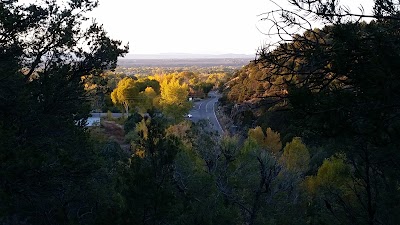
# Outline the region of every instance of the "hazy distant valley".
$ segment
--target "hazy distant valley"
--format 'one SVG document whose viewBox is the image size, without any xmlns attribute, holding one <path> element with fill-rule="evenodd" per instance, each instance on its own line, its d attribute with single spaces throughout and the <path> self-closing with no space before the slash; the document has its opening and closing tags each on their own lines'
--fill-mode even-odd
<svg viewBox="0 0 400 225">
<path fill-rule="evenodd" d="M 209 54 L 193 54 L 176 53 L 172 54 L 154 54 L 152 55 L 148 54 L 136 55 L 130 54 L 125 57 L 118 60 L 118 66 L 123 67 L 186 67 L 190 66 L 205 67 L 212 67 L 216 66 L 233 67 L 239 68 L 243 66 L 248 64 L 252 59 L 253 61 L 256 55 L 234 54 L 211 55 Z"/>
</svg>

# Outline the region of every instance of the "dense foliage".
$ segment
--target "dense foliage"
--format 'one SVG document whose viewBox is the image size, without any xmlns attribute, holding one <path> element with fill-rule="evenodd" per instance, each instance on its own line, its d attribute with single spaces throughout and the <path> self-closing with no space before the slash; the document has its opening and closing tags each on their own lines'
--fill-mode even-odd
<svg viewBox="0 0 400 225">
<path fill-rule="evenodd" d="M 107 202 L 114 202 L 115 196 L 107 194 L 113 185 L 106 167 L 107 163 L 114 164 L 113 159 L 103 163 L 102 153 L 97 151 L 92 144 L 84 127 L 90 108 L 85 99 L 85 93 L 81 77 L 89 74 L 98 75 L 102 70 L 115 68 L 117 57 L 127 52 L 127 48 L 121 48 L 121 43 L 109 38 L 104 30 L 97 24 L 89 24 L 88 29 L 81 28 L 85 20 L 84 13 L 90 11 L 97 5 L 95 0 L 73 1 L 60 5 L 53 1 L 41 1 L 36 4 L 17 4 L 17 1 L 1 1 L 0 6 L 0 132 L 0 224 L 55 224 L 94 223 L 101 219 L 102 211 L 107 210 Z"/>
<path fill-rule="evenodd" d="M 221 88 L 226 81 L 232 76 L 227 72 L 221 72 L 220 69 L 206 68 L 199 70 L 195 68 L 186 67 L 184 68 L 177 68 L 169 70 L 171 72 L 165 72 L 160 68 L 158 72 L 152 72 L 145 74 L 136 74 L 135 76 L 124 73 L 107 71 L 96 77 L 90 76 L 84 79 L 85 89 L 90 97 L 92 109 L 99 112 L 105 112 L 109 111 L 129 113 L 128 103 L 131 102 L 133 107 L 130 107 L 132 110 L 139 106 L 133 103 L 146 97 L 144 92 L 146 87 L 150 87 L 155 90 L 156 97 L 153 102 L 156 107 L 161 108 L 160 98 L 162 94 L 159 89 L 165 80 L 165 87 L 169 86 L 172 78 L 175 82 L 179 82 L 179 86 L 184 87 L 188 93 L 183 93 L 182 97 L 196 99 L 205 98 L 213 88 Z M 143 107 L 139 107 L 142 112 L 147 111 Z M 131 90 L 123 94 L 123 90 Z M 130 88 L 137 86 L 135 91 Z M 167 88 L 162 89 L 167 91 Z"/>
<path fill-rule="evenodd" d="M 399 70 L 397 61 L 399 61 L 398 10 L 392 1 L 376 1 L 374 20 L 368 23 L 350 19 L 355 16 L 343 8 L 335 1 L 316 1 L 296 0 L 291 2 L 302 10 L 328 23 L 325 27 L 318 29 L 308 29 L 301 35 L 292 35 L 292 40 L 279 42 L 276 48 L 261 48 L 257 62 L 242 69 L 232 81 L 227 90 L 227 99 L 237 103 L 230 112 L 239 113 L 238 108 L 251 108 L 253 119 L 249 124 L 264 127 L 272 127 L 280 132 L 285 143 L 295 136 L 302 137 L 305 143 L 312 148 L 309 175 L 314 174 L 307 179 L 306 193 L 310 194 L 308 201 L 311 206 L 307 211 L 311 224 L 396 224 L 399 220 L 398 190 L 399 174 L 399 112 Z M 281 9 L 281 19 L 274 20 L 273 26 L 282 34 L 286 25 L 301 26 L 305 17 L 298 13 L 294 13 Z M 265 87 L 261 93 L 254 92 L 255 87 Z M 253 92 L 243 91 L 242 86 L 249 87 Z"/>
</svg>

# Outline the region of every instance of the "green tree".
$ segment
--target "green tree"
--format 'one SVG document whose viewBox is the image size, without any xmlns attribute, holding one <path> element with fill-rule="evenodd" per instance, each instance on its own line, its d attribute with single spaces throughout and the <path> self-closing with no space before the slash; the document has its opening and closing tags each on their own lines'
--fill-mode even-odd
<svg viewBox="0 0 400 225">
<path fill-rule="evenodd" d="M 320 189 L 324 189 L 327 191 L 334 189 L 340 189 L 345 190 L 348 186 L 351 181 L 351 168 L 346 161 L 345 155 L 339 154 L 324 160 L 323 164 L 321 166 L 318 170 L 317 175 L 308 177 L 307 182 L 307 186 L 310 192 L 314 193 Z"/>
<path fill-rule="evenodd" d="M 249 137 L 242 146 L 239 142 L 237 137 L 224 137 L 220 143 L 220 150 L 213 175 L 219 192 L 223 195 L 225 200 L 242 212 L 238 215 L 234 215 L 237 221 L 249 224 L 262 224 L 275 223 L 300 224 L 304 221 L 300 219 L 293 221 L 286 221 L 287 215 L 301 215 L 303 210 L 296 209 L 302 203 L 298 200 L 299 184 L 301 179 L 293 179 L 290 172 L 289 174 L 280 163 L 277 157 L 271 151 L 267 151 L 265 147 L 260 146 L 255 139 Z"/>
<path fill-rule="evenodd" d="M 71 224 L 75 223 L 98 224 L 102 216 L 110 212 L 106 202 L 111 199 L 102 191 L 108 187 L 100 180 L 102 156 L 94 149 L 84 126 L 90 109 L 85 99 L 86 95 L 81 77 L 89 75 L 99 75 L 103 70 L 115 68 L 118 57 L 127 52 L 127 48 L 121 48 L 121 42 L 110 39 L 100 25 L 94 23 L 86 29 L 81 25 L 86 20 L 84 14 L 97 6 L 97 1 L 77 0 L 58 4 L 58 1 L 39 1 L 22 4 L 16 1 L 3 1 L 0 5 L 0 81 L 0 163 L 0 223 L 9 224 Z M 87 46 L 84 50 L 77 43 Z"/>
<path fill-rule="evenodd" d="M 225 136 L 220 139 L 212 134 L 205 120 L 195 125 L 189 136 L 193 142 L 185 150 L 179 153 L 175 164 L 177 169 L 175 179 L 182 194 L 185 198 L 184 202 L 186 215 L 181 217 L 192 223 L 199 221 L 206 224 L 213 224 L 217 223 L 226 224 L 238 223 L 253 224 L 264 224 L 275 223 L 296 224 L 303 223 L 303 220 L 289 221 L 285 220 L 289 215 L 299 217 L 305 210 L 299 210 L 300 205 L 297 192 L 298 183 L 294 183 L 292 179 L 286 179 L 286 172 L 272 153 L 259 145 L 255 139 L 250 137 L 242 145 L 238 136 Z M 210 208 L 205 215 L 204 211 Z"/>
<path fill-rule="evenodd" d="M 186 122 L 181 124 L 177 127 L 169 128 L 169 132 L 173 132 L 177 135 L 182 136 L 182 131 L 186 131 L 183 150 L 178 153 L 174 164 L 175 168 L 174 175 L 174 180 L 176 184 L 180 198 L 180 203 L 176 209 L 178 212 L 182 212 L 177 219 L 177 223 L 192 224 L 200 223 L 203 224 L 231 224 L 238 221 L 239 210 L 235 206 L 224 203 L 224 198 L 218 190 L 215 180 L 215 173 L 218 166 L 217 161 L 219 151 L 218 138 L 215 133 L 210 132 L 210 128 L 204 120 L 193 126 L 191 130 L 187 131 L 185 126 Z M 226 139 L 225 144 L 226 153 L 231 152 L 228 148 L 230 141 Z"/>
<path fill-rule="evenodd" d="M 357 198 L 353 189 L 359 189 L 359 184 L 352 179 L 351 166 L 345 161 L 347 160 L 344 154 L 337 154 L 325 160 L 318 170 L 317 175 L 308 177 L 305 181 L 305 186 L 307 191 L 311 197 L 309 202 L 313 205 L 309 205 L 308 210 L 309 215 L 317 214 L 317 216 L 309 216 L 313 223 L 320 223 L 333 224 L 338 222 L 342 223 L 348 219 L 357 223 L 360 218 L 354 218 L 359 213 L 356 198 Z M 346 207 L 341 207 L 341 204 L 345 201 L 347 202 Z"/>
<path fill-rule="evenodd" d="M 125 210 L 121 216 L 123 224 L 151 224 L 170 223 L 176 219 L 179 215 L 176 209 L 179 208 L 177 201 L 175 190 L 175 184 L 173 179 L 174 167 L 174 160 L 180 149 L 179 141 L 165 134 L 166 123 L 164 118 L 152 115 L 152 118 L 146 118 L 137 124 L 135 131 L 139 137 L 134 144 L 133 154 L 124 177 L 124 185 L 123 194 L 126 206 Z"/>
<path fill-rule="evenodd" d="M 307 171 L 309 166 L 310 159 L 310 155 L 308 150 L 307 148 L 302 142 L 300 138 L 296 137 L 289 143 L 287 143 L 283 150 L 283 153 L 280 159 L 284 165 L 289 171 L 294 172 L 299 172 L 303 173 Z"/>
<path fill-rule="evenodd" d="M 290 2 L 300 10 L 291 12 L 282 8 L 265 14 L 268 21 L 274 13 L 279 19 L 272 21 L 272 29 L 278 32 L 280 36 L 290 37 L 292 41 L 283 40 L 273 48 L 264 48 L 260 53 L 260 59 L 265 67 L 272 70 L 266 74 L 266 81 L 272 80 L 277 76 L 281 77 L 282 82 L 279 86 L 284 90 L 277 100 L 283 104 L 286 111 L 286 127 L 289 127 L 309 145 L 329 145 L 344 151 L 353 170 L 357 171 L 352 179 L 362 184 L 360 189 L 354 189 L 359 206 L 353 210 L 341 210 L 342 224 L 354 223 L 359 224 L 396 224 L 399 218 L 398 204 L 388 199 L 399 199 L 399 193 L 395 191 L 400 173 L 398 165 L 400 157 L 397 151 L 399 144 L 398 134 L 399 126 L 399 97 L 400 81 L 397 74 L 399 54 L 399 36 L 397 30 L 399 23 L 399 7 L 394 0 L 374 1 L 374 13 L 369 15 L 353 13 L 337 1 L 325 1 L 295 0 Z M 345 208 L 351 203 L 350 199 L 344 198 L 342 203 L 328 206 L 334 211 Z M 323 29 L 313 29 L 308 21 L 311 17 L 326 24 Z M 285 32 L 288 25 L 306 30 L 302 35 Z M 368 23 L 361 20 L 366 17 L 374 19 Z"/>
</svg>

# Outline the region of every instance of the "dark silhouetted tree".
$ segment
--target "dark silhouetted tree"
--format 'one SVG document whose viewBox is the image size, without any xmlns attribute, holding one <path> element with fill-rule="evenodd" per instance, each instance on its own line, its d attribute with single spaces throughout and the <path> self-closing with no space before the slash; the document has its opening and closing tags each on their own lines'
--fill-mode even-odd
<svg viewBox="0 0 400 225">
<path fill-rule="evenodd" d="M 0 224 L 46 224 L 99 223 L 101 216 L 98 212 L 107 208 L 102 201 L 105 195 L 101 195 L 101 187 L 96 185 L 104 184 L 98 179 L 101 157 L 95 150 L 88 138 L 88 134 L 84 127 L 89 110 L 81 77 L 88 75 L 99 75 L 103 70 L 112 69 L 116 66 L 117 57 L 127 52 L 127 47 L 121 48 L 121 42 L 110 39 L 100 25 L 88 22 L 84 15 L 97 6 L 97 1 L 87 0 L 77 0 L 60 3 L 56 1 L 38 1 L 24 4 L 13 0 L 0 2 L 0 150 L 0 210 Z"/>
<path fill-rule="evenodd" d="M 270 70 L 264 80 L 284 90 L 274 97 L 279 97 L 289 118 L 287 126 L 294 127 L 300 136 L 305 136 L 305 143 L 316 146 L 328 145 L 346 153 L 347 161 L 355 172 L 352 179 L 361 185 L 352 189 L 357 198 L 355 203 L 346 198 L 338 204 L 337 198 L 325 199 L 327 211 L 344 214 L 335 218 L 346 218 L 332 223 L 353 224 L 397 224 L 400 206 L 389 199 L 399 199 L 399 193 L 394 190 L 399 180 L 399 154 L 397 150 L 399 146 L 400 79 L 399 74 L 400 37 L 398 31 L 400 22 L 398 2 L 388 0 L 375 2 L 374 11 L 372 15 L 354 13 L 334 0 L 323 1 L 291 0 L 291 4 L 297 7 L 298 11 L 291 11 L 280 8 L 262 15 L 264 20 L 271 22 L 272 29 L 271 36 L 276 34 L 281 38 L 276 45 L 267 46 L 259 51 L 258 61 Z M 314 21 L 325 23 L 325 27 L 320 29 L 311 29 Z M 299 31 L 304 31 L 302 35 L 293 33 L 292 27 Z M 371 22 L 363 22 L 363 18 L 372 18 Z M 281 83 L 273 83 L 279 76 Z"/>
</svg>

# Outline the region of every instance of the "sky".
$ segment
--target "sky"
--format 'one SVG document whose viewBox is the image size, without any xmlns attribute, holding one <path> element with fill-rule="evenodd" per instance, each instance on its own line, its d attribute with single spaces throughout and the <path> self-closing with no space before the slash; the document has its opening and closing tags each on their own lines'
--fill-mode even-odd
<svg viewBox="0 0 400 225">
<path fill-rule="evenodd" d="M 274 8 L 274 4 L 267 0 L 140 0 L 100 0 L 100 5 L 90 16 L 95 17 L 97 22 L 102 23 L 112 38 L 121 40 L 125 43 L 129 42 L 130 48 L 130 54 L 188 53 L 201 54 L 226 54 L 230 53 L 241 54 L 255 54 L 258 48 L 265 43 L 269 43 L 268 37 L 261 33 L 259 29 L 265 30 L 258 15 Z M 357 7 L 360 3 L 365 3 L 373 0 L 341 0 L 345 4 L 350 4 Z M 274 0 L 286 8 L 286 0 Z"/>
</svg>

